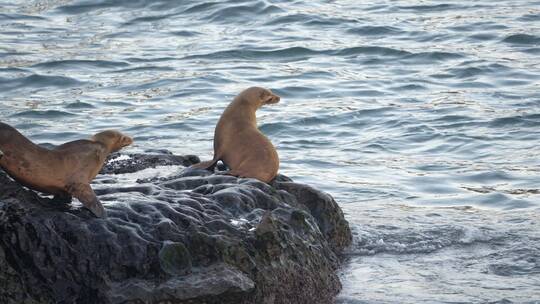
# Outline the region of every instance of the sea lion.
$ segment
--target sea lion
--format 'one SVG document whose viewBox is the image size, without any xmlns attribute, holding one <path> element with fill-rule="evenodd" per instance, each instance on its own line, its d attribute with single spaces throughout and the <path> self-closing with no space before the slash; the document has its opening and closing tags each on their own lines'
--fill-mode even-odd
<svg viewBox="0 0 540 304">
<path fill-rule="evenodd" d="M 267 183 L 274 179 L 279 169 L 279 158 L 276 150 L 268 138 L 258 130 L 255 113 L 262 105 L 279 103 L 280 97 L 274 94 L 270 90 L 258 87 L 252 87 L 245 90 L 235 97 L 223 113 L 216 126 L 214 137 L 214 156 L 212 160 L 193 165 L 192 167 L 213 170 L 219 160 L 223 161 L 230 169 L 226 174 L 241 177 L 255 178 Z"/>
<path fill-rule="evenodd" d="M 0 159 L 0 167 L 15 180 L 31 189 L 45 193 L 55 195 L 55 199 L 70 202 L 72 196 L 76 198 L 88 209 L 98 217 L 105 217 L 105 210 L 89 184 L 99 172 L 109 154 L 131 144 L 133 140 L 129 137 L 117 131 L 109 130 L 95 134 L 90 140 L 77 140 L 63 144 L 53 149 L 46 149 L 33 143 L 14 128 L 6 124 L 0 122 L 0 149 L 3 155 Z"/>
</svg>

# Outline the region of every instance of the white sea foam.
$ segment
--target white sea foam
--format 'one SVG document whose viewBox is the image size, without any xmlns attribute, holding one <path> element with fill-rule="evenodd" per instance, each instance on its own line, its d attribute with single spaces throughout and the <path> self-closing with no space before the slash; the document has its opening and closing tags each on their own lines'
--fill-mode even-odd
<svg viewBox="0 0 540 304">
<path fill-rule="evenodd" d="M 242 226 L 250 222 L 247 219 L 243 218 L 239 218 L 237 219 L 231 219 L 230 222 L 232 225 L 237 226 Z"/>
<path fill-rule="evenodd" d="M 108 161 L 109 165 L 110 164 L 120 161 L 124 160 L 128 160 L 132 158 L 129 155 L 123 154 L 115 158 Z"/>
</svg>

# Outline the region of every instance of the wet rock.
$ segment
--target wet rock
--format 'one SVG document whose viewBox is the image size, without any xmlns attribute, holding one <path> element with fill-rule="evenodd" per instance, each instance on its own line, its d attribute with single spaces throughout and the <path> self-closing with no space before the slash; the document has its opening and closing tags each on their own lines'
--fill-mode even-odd
<svg viewBox="0 0 540 304">
<path fill-rule="evenodd" d="M 171 241 L 165 241 L 160 251 L 159 252 L 159 256 L 161 267 L 164 271 L 171 275 L 185 275 L 191 272 L 192 264 L 191 256 L 188 249 L 181 243 L 169 242 Z"/>
<path fill-rule="evenodd" d="M 108 219 L 96 219 L 75 200 L 72 204 L 60 204 L 20 186 L 0 171 L 0 287 L 0 303 L 274 303 L 331 303 L 341 286 L 336 273 L 339 262 L 338 255 L 351 242 L 351 233 L 341 211 L 332 197 L 311 187 L 296 183 L 281 175 L 271 185 L 252 179 L 242 179 L 225 175 L 216 175 L 204 170 L 182 170 L 183 166 L 198 162 L 198 158 L 177 156 L 165 151 L 151 151 L 152 154 L 115 155 L 103 169 L 97 193 L 107 209 Z M 139 179 L 136 185 L 116 184 L 118 174 L 132 173 L 157 166 L 178 166 L 178 172 L 166 177 Z"/>
<path fill-rule="evenodd" d="M 131 173 L 150 168 L 154 168 L 158 166 L 168 166 L 175 165 L 188 166 L 200 162 L 200 159 L 196 156 L 192 155 L 182 156 L 175 155 L 165 150 L 149 150 L 147 151 L 153 154 L 131 154 L 126 158 L 122 158 L 122 154 L 116 152 L 108 156 L 108 164 L 102 168 L 100 174 L 114 174 Z"/>
</svg>

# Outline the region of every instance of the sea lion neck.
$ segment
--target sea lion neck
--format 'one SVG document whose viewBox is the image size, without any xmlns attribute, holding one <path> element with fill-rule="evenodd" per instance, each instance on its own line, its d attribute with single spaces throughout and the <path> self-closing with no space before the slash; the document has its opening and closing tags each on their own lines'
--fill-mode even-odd
<svg viewBox="0 0 540 304">
<path fill-rule="evenodd" d="M 104 145 L 106 150 L 108 154 L 115 152 L 119 150 L 115 149 L 114 148 L 112 144 L 108 144 L 100 142 L 103 146 Z"/>
<path fill-rule="evenodd" d="M 115 150 L 113 146 L 114 146 L 113 143 L 107 142 L 100 139 L 95 139 L 92 141 L 102 146 L 106 152 L 106 153 L 110 153 L 108 154 L 118 151 L 116 150 Z"/>
<path fill-rule="evenodd" d="M 231 118 L 234 121 L 240 121 L 248 123 L 252 125 L 256 125 L 256 112 L 259 107 L 256 103 L 247 99 L 240 95 L 239 95 L 230 104 L 225 111 L 227 117 Z"/>
<path fill-rule="evenodd" d="M 249 110 L 254 112 L 258 110 L 262 105 L 260 102 L 253 101 L 243 94 L 239 94 L 241 95 L 236 96 L 231 104 L 235 104 L 240 105 L 244 109 L 249 109 Z"/>
</svg>

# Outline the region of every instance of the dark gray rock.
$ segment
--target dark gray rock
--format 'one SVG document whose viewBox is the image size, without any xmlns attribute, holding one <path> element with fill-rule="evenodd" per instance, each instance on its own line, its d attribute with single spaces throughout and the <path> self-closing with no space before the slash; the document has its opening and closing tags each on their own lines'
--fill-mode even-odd
<svg viewBox="0 0 540 304">
<path fill-rule="evenodd" d="M 108 158 L 109 162 L 107 166 L 104 166 L 100 172 L 102 174 L 114 174 L 131 173 L 150 168 L 154 168 L 158 166 L 168 166 L 175 165 L 188 166 L 200 162 L 200 159 L 196 156 L 192 155 L 182 156 L 175 155 L 165 150 L 148 150 L 149 154 L 130 154 L 130 159 L 115 161 L 113 160 L 121 158 L 121 153 L 112 153 Z"/>
<path fill-rule="evenodd" d="M 225 175 L 216 175 L 206 171 L 188 169 L 168 177 L 140 179 L 136 185 L 123 185 L 116 183 L 117 174 L 137 171 L 158 166 L 183 166 L 198 162 L 198 158 L 176 156 L 164 151 L 152 151 L 153 154 L 135 154 L 129 158 L 121 157 L 103 168 L 97 193 L 107 209 L 108 219 L 96 219 L 76 202 L 70 205 L 59 204 L 22 187 L 0 172 L 0 303 L 12 304 L 29 303 L 320 303 L 331 303 L 341 286 L 336 273 L 339 262 L 338 255 L 351 242 L 351 232 L 342 212 L 331 196 L 308 186 L 295 183 L 281 175 L 271 185 L 252 179 L 240 179 Z"/>
</svg>

